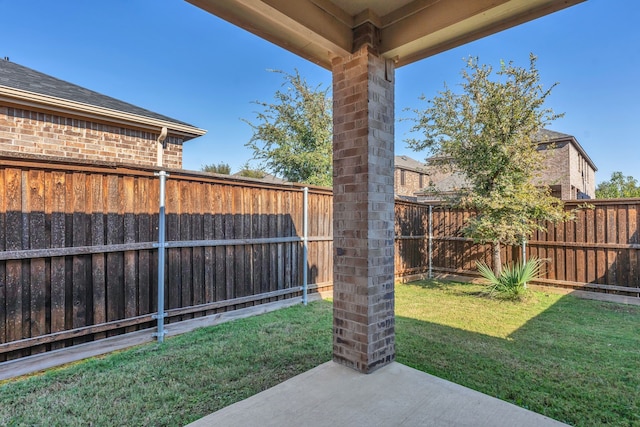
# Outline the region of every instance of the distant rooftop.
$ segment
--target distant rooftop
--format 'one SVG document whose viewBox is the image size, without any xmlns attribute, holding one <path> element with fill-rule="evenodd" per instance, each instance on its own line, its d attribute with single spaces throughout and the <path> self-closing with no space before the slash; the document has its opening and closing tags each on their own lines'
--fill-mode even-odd
<svg viewBox="0 0 640 427">
<path fill-rule="evenodd" d="M 247 177 L 242 175 L 240 171 L 236 173 L 232 174 L 232 176 L 241 178 L 245 179 L 247 178 L 264 182 L 275 184 L 282 184 L 287 183 L 287 181 L 273 175 L 265 172 L 263 177 L 261 178 Z"/>
<path fill-rule="evenodd" d="M 536 140 L 542 142 L 555 140 L 573 138 L 573 136 L 568 134 L 563 133 L 544 128 L 538 132 L 536 136 Z"/>
<path fill-rule="evenodd" d="M 395 156 L 395 167 L 417 171 L 424 171 L 427 167 L 427 165 L 412 158 L 405 155 Z"/>
</svg>

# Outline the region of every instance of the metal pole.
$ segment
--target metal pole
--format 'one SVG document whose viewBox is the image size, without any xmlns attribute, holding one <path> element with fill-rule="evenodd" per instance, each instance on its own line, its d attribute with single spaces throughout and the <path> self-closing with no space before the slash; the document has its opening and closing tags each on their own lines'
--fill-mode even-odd
<svg viewBox="0 0 640 427">
<path fill-rule="evenodd" d="M 303 275 L 302 279 L 303 283 L 303 304 L 306 306 L 308 302 L 308 294 L 307 296 L 308 288 L 308 235 L 308 186 L 303 189 L 303 238 L 302 236 L 303 244 L 303 256 L 302 267 Z"/>
<path fill-rule="evenodd" d="M 526 248 L 527 242 L 525 237 L 523 237 L 522 240 L 522 264 L 523 266 L 526 265 L 527 261 Z M 522 287 L 527 288 L 527 284 L 525 281 Z"/>
<path fill-rule="evenodd" d="M 430 279 L 433 278 L 433 267 L 432 263 L 433 259 L 433 224 L 432 205 L 429 205 L 428 214 L 428 269 L 429 267 L 428 276 Z"/>
<path fill-rule="evenodd" d="M 164 308 L 165 259 L 166 242 L 165 241 L 165 205 L 166 179 L 169 174 L 163 170 L 155 174 L 160 178 L 159 213 L 158 240 L 158 278 L 157 291 L 158 295 L 157 306 L 157 313 L 155 317 L 157 320 L 157 333 L 153 334 L 156 336 L 159 343 L 163 342 L 166 333 L 164 329 L 164 319 L 166 315 Z"/>
</svg>

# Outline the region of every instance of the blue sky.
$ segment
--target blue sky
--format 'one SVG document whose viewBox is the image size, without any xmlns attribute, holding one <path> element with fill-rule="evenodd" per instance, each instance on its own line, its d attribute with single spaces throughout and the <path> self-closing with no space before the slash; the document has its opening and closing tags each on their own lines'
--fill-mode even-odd
<svg viewBox="0 0 640 427">
<path fill-rule="evenodd" d="M 208 130 L 207 135 L 186 143 L 184 149 L 184 168 L 197 170 L 204 164 L 226 162 L 236 171 L 253 155 L 244 145 L 251 138 L 251 129 L 242 119 L 254 120 L 256 108 L 252 101 L 270 101 L 282 82 L 280 75 L 266 71 L 276 69 L 292 72 L 296 69 L 312 84 L 331 85 L 331 73 L 227 23 L 181 0 L 113 0 L 104 2 L 72 0 L 0 0 L 0 56 L 25 66 Z M 640 2 L 633 0 L 590 0 L 571 8 L 396 70 L 396 118 L 406 117 L 405 108 L 420 107 L 419 95 L 431 97 L 447 82 L 454 90 L 467 56 L 478 56 L 481 62 L 498 67 L 501 59 L 526 67 L 530 51 L 538 56 L 538 66 L 544 86 L 559 82 L 546 105 L 566 116 L 549 126 L 553 130 L 574 135 L 598 167 L 596 181 L 608 180 L 614 170 L 640 179 L 640 27 Z M 396 154 L 423 160 L 427 153 L 416 153 L 406 148 L 409 123 L 400 121 L 396 126 Z"/>
</svg>

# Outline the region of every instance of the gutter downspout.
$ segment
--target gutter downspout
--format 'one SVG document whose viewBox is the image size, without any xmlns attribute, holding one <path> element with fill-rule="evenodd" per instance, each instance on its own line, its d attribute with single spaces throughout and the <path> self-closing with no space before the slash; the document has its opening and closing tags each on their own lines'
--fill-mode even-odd
<svg viewBox="0 0 640 427">
<path fill-rule="evenodd" d="M 167 127 L 162 126 L 161 132 L 157 139 L 157 165 L 158 167 L 162 167 L 163 163 L 163 151 L 166 147 L 166 145 L 165 141 L 168 131 Z"/>
</svg>

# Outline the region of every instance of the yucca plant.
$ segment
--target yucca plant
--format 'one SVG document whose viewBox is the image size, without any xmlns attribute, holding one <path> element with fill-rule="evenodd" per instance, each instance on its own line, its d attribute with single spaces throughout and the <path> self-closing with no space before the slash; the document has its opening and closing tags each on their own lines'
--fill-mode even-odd
<svg viewBox="0 0 640 427">
<path fill-rule="evenodd" d="M 532 258 L 524 263 L 520 261 L 512 265 L 507 265 L 502 268 L 500 275 L 496 276 L 493 270 L 484 262 L 477 262 L 476 264 L 479 272 L 485 280 L 488 287 L 485 293 L 491 297 L 499 297 L 507 299 L 521 299 L 525 296 L 527 291 L 526 284 L 540 276 L 542 272 L 544 261 L 537 258 Z"/>
</svg>

